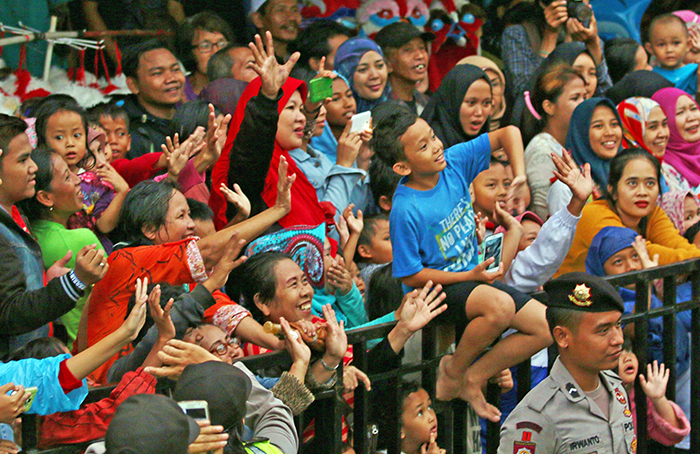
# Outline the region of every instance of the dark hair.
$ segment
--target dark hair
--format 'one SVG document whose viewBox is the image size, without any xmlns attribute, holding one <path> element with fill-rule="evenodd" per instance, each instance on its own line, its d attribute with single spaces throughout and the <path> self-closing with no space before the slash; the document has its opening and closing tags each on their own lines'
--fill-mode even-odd
<svg viewBox="0 0 700 454">
<path fill-rule="evenodd" d="M 88 109 L 87 112 L 88 119 L 90 123 L 100 123 L 100 119 L 103 117 L 108 117 L 114 119 L 120 119 L 124 121 L 128 131 L 130 123 L 128 115 L 124 108 L 113 103 L 100 103 Z"/>
<path fill-rule="evenodd" d="M 178 133 L 181 142 L 188 138 L 195 130 L 199 125 L 206 129 L 208 125 L 209 113 L 209 103 L 201 99 L 198 99 L 182 104 L 176 111 L 171 123 L 172 135 Z"/>
<path fill-rule="evenodd" d="M 640 148 L 636 147 L 623 150 L 610 160 L 610 171 L 608 181 L 608 186 L 612 189 L 605 191 L 605 198 L 612 210 L 617 213 L 616 204 L 617 188 L 625 168 L 629 162 L 638 159 L 643 159 L 651 163 L 655 170 L 657 181 L 660 186 L 661 165 L 658 159 L 648 152 Z M 648 215 L 640 220 L 638 227 L 638 233 L 644 237 L 647 237 Z"/>
<path fill-rule="evenodd" d="M 699 221 L 687 229 L 683 236 L 687 239 L 689 243 L 694 244 L 695 239 L 697 235 L 700 231 L 700 221 Z"/>
<path fill-rule="evenodd" d="M 177 300 L 182 294 L 187 293 L 182 286 L 172 285 L 166 282 L 150 283 L 147 289 L 149 295 L 156 286 L 159 285 L 161 289 L 160 305 L 164 309 L 170 299 Z M 135 347 L 140 342 L 154 324 L 152 316 L 150 313 L 150 308 L 147 304 L 146 309 L 146 318 L 143 326 L 131 344 Z M 132 292 L 127 305 L 127 310 L 125 316 L 125 320 L 129 316 L 135 304 L 135 298 L 136 294 Z"/>
<path fill-rule="evenodd" d="M 385 449 L 392 445 L 391 427 L 395 422 L 401 431 L 403 410 L 406 400 L 410 394 L 417 392 L 423 388 L 416 382 L 400 379 L 393 389 L 385 389 L 392 397 L 385 399 L 381 399 L 381 404 L 376 404 L 372 406 L 374 418 L 379 428 L 379 434 L 377 446 L 378 449 Z M 396 399 L 394 399 L 392 393 L 396 393 Z"/>
<path fill-rule="evenodd" d="M 585 312 L 577 310 L 569 309 L 558 307 L 546 307 L 546 318 L 550 332 L 554 336 L 553 329 L 558 326 L 565 327 L 575 332 L 578 328 Z"/>
<path fill-rule="evenodd" d="M 230 43 L 223 48 L 218 50 L 215 54 L 211 56 L 207 64 L 207 76 L 210 83 L 216 80 L 224 78 L 232 78 L 232 70 L 235 60 L 230 54 L 230 50 L 240 47 L 239 45 Z"/>
<path fill-rule="evenodd" d="M 34 113 L 34 109 L 40 104 L 44 97 L 34 97 L 25 100 L 20 104 L 19 109 L 19 114 L 24 118 L 28 118 L 35 117 Z"/>
<path fill-rule="evenodd" d="M 378 221 L 389 221 L 389 217 L 385 214 L 381 213 L 376 215 L 370 216 L 364 218 L 363 228 L 358 239 L 357 244 L 358 247 L 362 245 L 370 245 L 376 232 Z M 354 259 L 355 262 L 361 262 L 365 260 L 356 249 Z"/>
<path fill-rule="evenodd" d="M 166 217 L 169 207 L 169 203 L 178 187 L 177 183 L 167 180 L 159 182 L 148 180 L 139 183 L 128 192 L 119 214 L 118 226 L 125 242 L 130 246 L 151 245 L 152 241 L 146 238 L 143 233 L 143 228 L 157 230 L 165 225 Z"/>
<path fill-rule="evenodd" d="M 37 171 L 35 175 L 35 193 L 33 197 L 21 201 L 17 203 L 29 220 L 32 222 L 48 218 L 49 208 L 37 200 L 37 195 L 39 191 L 51 191 L 51 184 L 53 180 L 54 168 L 53 159 L 62 159 L 54 150 L 44 146 L 39 146 L 31 152 L 31 158 L 37 166 Z"/>
<path fill-rule="evenodd" d="M 503 16 L 502 21 L 506 28 L 511 25 L 522 24 L 531 24 L 538 35 L 541 38 L 546 25 L 546 21 L 543 8 L 538 3 L 520 2 L 508 9 Z M 543 3 L 548 4 L 553 0 L 547 0 Z M 528 41 L 527 45 L 530 45 L 529 40 Z M 525 27 L 527 31 L 529 27 Z"/>
<path fill-rule="evenodd" d="M 241 303 L 250 311 L 255 319 L 262 322 L 266 318 L 254 302 L 256 294 L 261 302 L 266 304 L 274 298 L 277 288 L 277 282 L 275 272 L 275 268 L 279 262 L 286 259 L 293 260 L 291 256 L 285 253 L 271 251 L 257 254 L 249 258 L 244 264 L 233 271 L 235 278 L 228 280 L 235 285 L 227 287 L 227 291 L 230 295 L 239 295 L 242 299 Z M 228 291 L 233 288 L 232 292 Z M 235 300 L 234 296 L 230 297 Z"/>
<path fill-rule="evenodd" d="M 181 25 L 175 39 L 175 49 L 177 58 L 181 61 L 184 67 L 188 71 L 197 71 L 197 62 L 194 56 L 193 42 L 196 30 L 202 30 L 213 33 L 221 33 L 227 41 L 231 42 L 233 38 L 232 30 L 227 22 L 214 12 L 208 11 L 203 11 L 186 19 Z"/>
<path fill-rule="evenodd" d="M 32 340 L 23 346 L 15 350 L 9 354 L 7 360 L 10 361 L 16 361 L 30 358 L 39 359 L 43 359 L 58 356 L 66 352 L 62 349 L 67 349 L 64 343 L 53 337 L 43 337 Z"/>
<path fill-rule="evenodd" d="M 138 71 L 140 64 L 140 60 L 141 56 L 150 51 L 158 49 L 165 49 L 171 51 L 170 47 L 165 42 L 155 39 L 140 42 L 125 49 L 122 58 L 122 67 L 123 73 L 126 77 L 130 77 L 138 80 Z"/>
<path fill-rule="evenodd" d="M 290 44 L 290 52 L 298 51 L 301 55 L 296 65 L 310 70 L 309 59 L 314 58 L 319 60 L 323 57 L 327 57 L 332 50 L 328 42 L 330 39 L 340 35 L 350 38 L 354 35 L 353 31 L 335 21 L 327 19 L 322 19 L 314 22 L 300 31 L 295 41 Z"/>
<path fill-rule="evenodd" d="M 46 136 L 48 122 L 53 115 L 62 111 L 73 112 L 80 116 L 84 129 L 84 137 L 86 153 L 82 160 L 76 164 L 78 167 L 87 168 L 92 168 L 95 164 L 95 157 L 89 147 L 87 142 L 88 124 L 86 112 L 78 103 L 75 99 L 67 95 L 59 94 L 47 96 L 37 106 L 35 110 L 36 120 L 35 127 L 37 138 L 37 145 L 49 147 L 48 140 Z"/>
<path fill-rule="evenodd" d="M 581 80 L 585 88 L 586 82 L 582 75 L 575 70 L 567 63 L 561 63 L 553 66 L 546 71 L 539 73 L 536 80 L 534 89 L 531 95 L 531 102 L 534 109 L 540 116 L 542 120 L 538 120 L 527 109 L 528 114 L 523 115 L 523 124 L 521 128 L 525 137 L 523 137 L 524 143 L 528 143 L 534 136 L 542 131 L 546 124 L 548 115 L 544 110 L 543 103 L 547 100 L 555 104 L 563 92 L 567 84 L 577 78 Z"/>
<path fill-rule="evenodd" d="M 621 80 L 627 74 L 633 71 L 636 65 L 636 53 L 640 45 L 636 40 L 626 37 L 616 37 L 605 42 L 605 47 L 604 51 L 605 57 L 609 70 L 609 74 L 614 84 Z"/>
<path fill-rule="evenodd" d="M 369 184 L 375 205 L 381 210 L 380 201 L 381 196 L 384 196 L 391 200 L 401 178 L 401 176 L 395 173 L 392 168 L 380 159 L 371 159 L 369 167 Z"/>
<path fill-rule="evenodd" d="M 367 287 L 367 313 L 370 320 L 374 320 L 396 310 L 399 306 L 403 298 L 404 294 L 401 279 L 393 277 L 393 265 L 391 262 L 377 268 L 371 275 Z"/>
<path fill-rule="evenodd" d="M 195 199 L 191 198 L 186 198 L 190 211 L 190 217 L 194 220 L 203 220 L 205 221 L 214 219 L 214 214 L 211 208 L 205 203 Z"/>
<path fill-rule="evenodd" d="M 4 114 L 0 114 L 0 149 L 5 151 L 0 156 L 0 167 L 4 158 L 8 152 L 9 144 L 13 139 L 26 131 L 28 126 L 22 119 Z"/>
<path fill-rule="evenodd" d="M 404 151 L 404 147 L 400 141 L 401 137 L 409 128 L 415 124 L 419 117 L 409 108 L 405 104 L 394 101 L 388 101 L 375 110 L 381 111 L 381 115 L 375 115 L 374 110 L 372 115 L 375 121 L 374 126 L 373 136 L 369 144 L 375 154 L 374 156 L 382 161 L 391 168 L 395 163 L 406 160 L 406 156 Z"/>
<path fill-rule="evenodd" d="M 662 14 L 653 18 L 650 23 L 643 38 L 643 42 L 650 42 L 653 32 L 654 28 L 657 24 L 660 25 L 666 25 L 672 22 L 676 22 L 676 23 L 681 25 L 685 33 L 686 37 L 688 36 L 688 30 L 687 25 L 684 20 L 677 16 L 671 13 L 665 13 L 667 14 Z"/>
</svg>

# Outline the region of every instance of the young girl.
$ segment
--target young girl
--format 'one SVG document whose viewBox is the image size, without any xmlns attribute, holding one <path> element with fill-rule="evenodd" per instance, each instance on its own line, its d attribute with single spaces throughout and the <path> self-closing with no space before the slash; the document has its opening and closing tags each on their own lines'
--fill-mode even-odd
<svg viewBox="0 0 700 454">
<path fill-rule="evenodd" d="M 457 65 L 444 77 L 441 84 L 425 108 L 421 116 L 433 129 L 436 135 L 442 142 L 445 149 L 457 144 L 470 140 L 481 134 L 489 131 L 490 125 L 489 119 L 493 109 L 492 92 L 488 75 L 481 69 L 471 64 Z"/>
<path fill-rule="evenodd" d="M 652 99 L 658 102 L 666 115 L 670 132 L 670 138 L 666 148 L 665 161 L 679 172 L 687 181 L 691 189 L 697 193 L 697 188 L 700 184 L 700 111 L 695 100 L 682 90 L 675 88 L 664 88 L 653 95 Z"/>
<path fill-rule="evenodd" d="M 550 214 L 547 204 L 547 194 L 552 184 L 553 173 L 556 169 L 551 158 L 551 152 L 561 156 L 565 144 L 571 118 L 575 108 L 586 99 L 586 90 L 584 78 L 567 64 L 562 63 L 543 73 L 538 78 L 528 108 L 532 107 L 531 115 L 526 112 L 524 118 L 525 125 L 529 122 L 535 123 L 530 128 L 524 127 L 520 129 L 530 138 L 523 137 L 527 145 L 525 152 L 525 166 L 531 193 L 531 208 L 541 219 L 546 219 Z"/>
<path fill-rule="evenodd" d="M 580 166 L 589 163 L 591 167 L 591 172 L 595 185 L 593 196 L 596 200 L 604 195 L 608 185 L 608 177 L 611 159 L 615 157 L 620 149 L 622 138 L 622 130 L 620 124 L 620 119 L 613 103 L 605 98 L 592 98 L 583 102 L 576 107 L 572 115 L 566 141 L 566 148 L 570 150 L 575 161 Z M 550 189 L 547 198 L 550 213 L 555 213 L 567 205 L 571 198 L 571 191 L 562 182 L 555 182 Z"/>
<path fill-rule="evenodd" d="M 88 131 L 85 112 L 74 99 L 60 95 L 55 97 L 50 96 L 45 99 L 37 110 L 36 128 L 39 146 L 47 146 L 53 149 L 63 158 L 71 172 L 78 175 L 81 180 L 84 208 L 71 218 L 68 223 L 69 228 L 88 228 L 97 234 L 107 253 L 111 253 L 112 245 L 108 235 L 116 226 L 122 204 L 129 190 L 128 184 L 109 163 L 88 152 Z"/>
<path fill-rule="evenodd" d="M 663 195 L 659 206 L 662 208 L 678 230 L 681 235 L 684 235 L 686 231 L 700 220 L 700 203 L 697 197 L 689 190 L 683 191 L 672 191 Z"/>
<path fill-rule="evenodd" d="M 639 380 L 647 399 L 647 431 L 649 437 L 666 446 L 672 446 L 681 442 L 685 436 L 689 434 L 691 428 L 688 420 L 682 409 L 675 403 L 669 400 L 665 396 L 670 370 L 665 368 L 663 363 L 659 366 L 658 361 L 653 361 L 653 365 L 647 364 L 647 376 L 639 374 Z M 636 431 L 637 419 L 634 394 L 634 384 L 637 376 L 639 365 L 638 359 L 633 351 L 629 337 L 623 344 L 623 351 L 618 360 L 618 373 L 629 396 L 629 402 Z"/>
<path fill-rule="evenodd" d="M 635 148 L 620 152 L 610 163 L 610 171 L 606 198 L 589 203 L 584 209 L 571 247 L 562 265 L 555 276 L 574 271 L 585 271 L 584 262 L 594 236 L 605 226 L 629 227 L 648 240 L 647 247 L 651 256 L 659 254 L 659 263 L 663 265 L 695 257 L 700 257 L 700 250 L 680 236 L 666 214 L 657 204 L 659 189 L 660 164 L 658 160 L 642 149 Z"/>
</svg>

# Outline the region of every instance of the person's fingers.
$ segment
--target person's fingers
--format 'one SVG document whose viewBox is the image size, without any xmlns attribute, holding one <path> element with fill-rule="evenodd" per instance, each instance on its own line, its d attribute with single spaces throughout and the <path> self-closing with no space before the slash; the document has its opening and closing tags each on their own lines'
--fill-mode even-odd
<svg viewBox="0 0 700 454">
<path fill-rule="evenodd" d="M 356 369 L 356 378 L 364 384 L 367 391 L 371 391 L 371 382 L 368 376 L 362 371 L 358 369 Z"/>
<path fill-rule="evenodd" d="M 72 256 L 72 250 L 68 250 L 64 256 L 60 259 L 55 262 L 54 265 L 56 265 L 60 267 L 65 267 L 70 260 Z"/>
<path fill-rule="evenodd" d="M 643 374 L 639 374 L 639 377 L 640 383 L 642 387 L 646 387 L 647 383 L 647 381 L 644 375 Z"/>
</svg>

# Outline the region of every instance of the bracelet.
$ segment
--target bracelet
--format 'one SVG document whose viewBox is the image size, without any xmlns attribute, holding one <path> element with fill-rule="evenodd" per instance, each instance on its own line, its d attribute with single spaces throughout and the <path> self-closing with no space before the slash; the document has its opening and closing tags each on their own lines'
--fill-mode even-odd
<svg viewBox="0 0 700 454">
<path fill-rule="evenodd" d="M 336 371 L 338 368 L 340 364 L 339 362 L 335 367 L 331 367 L 326 364 L 323 358 L 321 358 L 320 362 L 322 366 L 326 371 L 331 372 Z"/>
<path fill-rule="evenodd" d="M 72 284 L 76 286 L 80 291 L 84 291 L 87 286 L 87 285 L 82 282 L 76 275 L 73 269 L 68 274 L 68 276 Z"/>
</svg>

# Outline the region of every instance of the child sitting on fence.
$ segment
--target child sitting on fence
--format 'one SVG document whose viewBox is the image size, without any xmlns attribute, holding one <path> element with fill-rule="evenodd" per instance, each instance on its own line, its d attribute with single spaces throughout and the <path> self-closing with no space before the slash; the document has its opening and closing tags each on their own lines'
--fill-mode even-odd
<svg viewBox="0 0 700 454">
<path fill-rule="evenodd" d="M 478 264 L 474 214 L 468 187 L 478 173 L 488 168 L 492 151 L 503 147 L 516 173 L 510 189 L 514 190 L 525 183 L 522 140 L 518 128 L 508 127 L 482 135 L 466 143 L 458 144 L 446 150 L 429 125 L 404 106 L 396 105 L 392 112 L 377 122 L 371 145 L 377 157 L 403 177 L 395 191 L 390 219 L 394 276 L 401 278 L 405 287 L 420 287 L 429 280 L 442 284 L 447 296 L 448 309 L 444 318 L 453 322 L 468 324 L 454 354 L 443 358 L 439 367 L 436 395 L 439 400 L 451 400 L 458 397 L 471 403 L 478 415 L 497 422 L 500 418 L 499 410 L 486 402 L 481 388 L 485 381 L 504 369 L 519 363 L 552 342 L 545 320 L 545 306 L 527 296 L 495 281 L 504 274 L 501 266 L 491 273 L 485 269 L 494 262 L 493 258 Z M 477 357 L 509 326 L 520 331 L 502 340 L 477 361 Z"/>
</svg>

